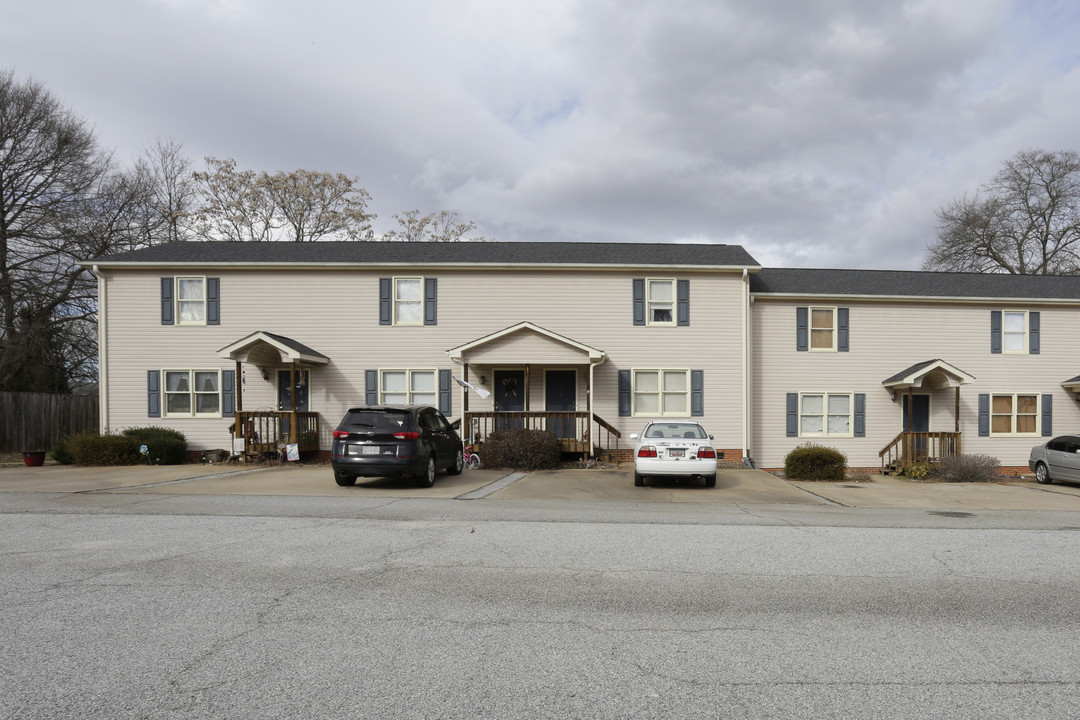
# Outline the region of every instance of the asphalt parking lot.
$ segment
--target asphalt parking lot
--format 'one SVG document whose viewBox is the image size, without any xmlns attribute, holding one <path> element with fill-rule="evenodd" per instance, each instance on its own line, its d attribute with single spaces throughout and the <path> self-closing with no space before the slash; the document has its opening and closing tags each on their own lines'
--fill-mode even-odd
<svg viewBox="0 0 1080 720">
<path fill-rule="evenodd" d="M 762 503 L 816 505 L 885 509 L 889 508 L 953 510 L 1080 510 L 1080 486 L 1067 484 L 1040 485 L 1025 479 L 1010 479 L 990 484 L 960 484 L 911 482 L 901 478 L 878 476 L 871 482 L 822 483 L 789 481 L 763 471 L 744 469 L 720 470 L 716 489 L 705 489 L 699 481 L 656 480 L 643 488 L 634 487 L 630 464 L 617 469 L 573 469 L 520 473 L 483 469 L 455 476 L 439 475 L 433 488 L 417 489 L 409 479 L 386 478 L 360 479 L 355 487 L 337 487 L 327 465 L 244 466 L 192 464 L 188 465 L 93 468 L 56 465 L 0 468 L 0 492 L 62 493 L 140 493 L 186 495 L 240 495 L 393 498 L 540 500 L 635 503 Z"/>
</svg>

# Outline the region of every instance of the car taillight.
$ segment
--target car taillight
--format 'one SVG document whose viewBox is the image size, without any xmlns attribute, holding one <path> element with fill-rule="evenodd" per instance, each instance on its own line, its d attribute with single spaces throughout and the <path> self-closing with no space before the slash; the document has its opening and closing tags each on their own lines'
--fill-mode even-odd
<svg viewBox="0 0 1080 720">
<path fill-rule="evenodd" d="M 343 439 L 349 437 L 350 433 L 348 431 L 336 430 L 333 433 L 333 439 Z"/>
<path fill-rule="evenodd" d="M 700 458 L 709 458 L 716 459 L 716 452 L 712 447 L 706 446 L 698 448 L 697 457 Z"/>
<path fill-rule="evenodd" d="M 658 457 L 658 454 L 656 448 L 652 446 L 644 446 L 639 449 L 637 455 L 638 457 L 649 458 L 653 458 Z"/>
<path fill-rule="evenodd" d="M 416 440 L 420 438 L 420 434 L 416 432 L 398 432 L 393 435 L 396 439 L 405 440 Z"/>
</svg>

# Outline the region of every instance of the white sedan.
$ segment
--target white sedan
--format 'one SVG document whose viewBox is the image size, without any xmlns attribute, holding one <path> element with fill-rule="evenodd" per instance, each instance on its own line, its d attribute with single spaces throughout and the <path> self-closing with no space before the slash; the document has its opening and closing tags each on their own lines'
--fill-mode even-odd
<svg viewBox="0 0 1080 720">
<path fill-rule="evenodd" d="M 648 424 L 640 435 L 633 434 L 629 437 L 637 441 L 635 452 L 635 486 L 644 486 L 646 476 L 701 476 L 709 489 L 716 486 L 717 455 L 712 445 L 712 438 L 698 422 L 687 420 L 672 421 L 655 421 Z"/>
</svg>

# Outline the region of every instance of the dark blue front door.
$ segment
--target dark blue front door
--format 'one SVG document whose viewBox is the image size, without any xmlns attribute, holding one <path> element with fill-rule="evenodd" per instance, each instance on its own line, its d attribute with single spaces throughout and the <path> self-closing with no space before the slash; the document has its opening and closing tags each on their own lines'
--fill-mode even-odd
<svg viewBox="0 0 1080 720">
<path fill-rule="evenodd" d="M 296 376 L 295 398 L 297 412 L 307 412 L 308 408 L 309 371 L 297 371 Z M 277 374 L 278 384 L 278 409 L 282 411 L 290 411 L 292 407 L 290 392 L 290 370 L 278 370 Z M 289 417 L 282 417 L 281 422 L 281 434 L 283 438 L 290 438 L 290 421 Z M 303 424 L 298 422 L 298 427 L 303 428 Z"/>
<path fill-rule="evenodd" d="M 525 370 L 494 370 L 493 375 L 493 394 L 495 411 L 500 413 L 509 412 L 519 412 L 525 410 Z M 523 418 L 517 417 L 497 416 L 495 425 L 498 432 L 523 427 Z"/>
<path fill-rule="evenodd" d="M 908 432 L 925 433 L 929 432 L 930 412 L 930 396 L 925 394 L 911 395 L 911 406 L 909 410 L 909 395 L 903 395 L 903 429 Z M 914 447 L 917 458 L 924 458 L 928 455 L 927 438 L 917 438 Z"/>
<path fill-rule="evenodd" d="M 548 370 L 545 377 L 545 410 L 552 411 L 572 412 L 576 411 L 576 372 L 572 370 Z M 550 415 L 548 421 L 548 429 L 554 432 L 559 438 L 576 438 L 576 425 L 575 420 L 572 416 L 560 415 Z"/>
</svg>

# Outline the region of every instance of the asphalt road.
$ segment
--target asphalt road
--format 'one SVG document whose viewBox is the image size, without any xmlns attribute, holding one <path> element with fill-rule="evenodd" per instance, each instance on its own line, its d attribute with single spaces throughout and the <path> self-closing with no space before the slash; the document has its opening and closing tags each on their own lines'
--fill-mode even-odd
<svg viewBox="0 0 1080 720">
<path fill-rule="evenodd" d="M 853 718 L 1062 718 L 1080 714 L 1080 553 L 1076 553 L 1080 516 L 1074 512 L 953 513 L 802 506 L 650 506 L 595 503 L 269 497 L 261 498 L 92 494 L 56 495 L 6 493 L 0 511 L 0 709 L 1 718 Z"/>
</svg>

